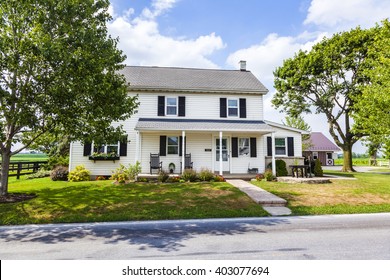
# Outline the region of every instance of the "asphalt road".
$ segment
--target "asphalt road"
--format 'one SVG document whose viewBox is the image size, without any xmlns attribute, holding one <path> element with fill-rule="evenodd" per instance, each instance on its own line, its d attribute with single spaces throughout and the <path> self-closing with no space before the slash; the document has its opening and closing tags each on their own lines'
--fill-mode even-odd
<svg viewBox="0 0 390 280">
<path fill-rule="evenodd" d="M 130 222 L 112 223 L 10 226 L 0 227 L 0 259 L 6 260 L 15 259 L 155 259 L 227 259 L 231 260 L 248 259 L 280 260 L 293 259 L 298 260 L 305 259 L 334 260 L 338 259 L 355 260 L 381 259 L 390 260 L 390 213 L 378 214 L 350 215 L 262 218 L 193 220 L 148 222 Z"/>
</svg>

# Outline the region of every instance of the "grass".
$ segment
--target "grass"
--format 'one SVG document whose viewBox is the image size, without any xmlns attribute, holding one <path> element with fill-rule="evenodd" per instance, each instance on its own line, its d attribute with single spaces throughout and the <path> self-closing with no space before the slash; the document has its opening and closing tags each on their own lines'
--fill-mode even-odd
<svg viewBox="0 0 390 280">
<path fill-rule="evenodd" d="M 11 162 L 18 161 L 46 161 L 48 158 L 49 157 L 45 154 L 17 154 L 11 157 Z"/>
<path fill-rule="evenodd" d="M 226 183 L 180 183 L 168 184 L 146 183 L 137 183 L 120 186 L 113 185 L 112 181 L 68 182 L 54 182 L 47 178 L 30 180 L 10 178 L 9 192 L 33 192 L 39 196 L 29 201 L 9 204 L 0 204 L 0 225 L 51 223 L 64 223 L 143 220 L 177 219 L 200 218 L 256 217 L 269 215 L 261 207 L 244 194 L 234 187 Z"/>
<path fill-rule="evenodd" d="M 390 212 L 390 174 L 356 173 L 343 173 L 334 171 L 330 172 L 325 172 L 329 174 L 345 176 L 347 180 L 338 179 L 333 181 L 329 184 L 292 184 L 273 182 L 254 182 L 254 184 L 283 198 L 288 201 L 288 206 L 292 211 L 294 215 L 312 215 L 335 214 L 369 213 L 386 212 Z M 351 176 L 357 180 L 350 180 Z"/>
</svg>

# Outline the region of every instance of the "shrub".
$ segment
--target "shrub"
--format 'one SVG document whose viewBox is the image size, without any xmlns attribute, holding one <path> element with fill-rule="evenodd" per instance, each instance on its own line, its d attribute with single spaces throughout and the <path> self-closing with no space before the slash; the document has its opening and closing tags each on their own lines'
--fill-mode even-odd
<svg viewBox="0 0 390 280">
<path fill-rule="evenodd" d="M 68 180 L 68 176 L 69 170 L 68 172 L 68 167 L 64 166 L 57 166 L 56 168 L 51 171 L 50 176 L 51 180 L 56 181 L 66 181 Z"/>
<path fill-rule="evenodd" d="M 264 176 L 267 182 L 268 181 L 273 181 L 274 177 L 273 173 L 271 169 L 267 169 L 264 174 Z"/>
<path fill-rule="evenodd" d="M 96 179 L 98 181 L 107 180 L 108 179 L 107 176 L 99 175 L 101 176 L 97 176 Z"/>
<path fill-rule="evenodd" d="M 215 182 L 225 182 L 226 180 L 222 175 L 218 175 L 214 177 Z"/>
<path fill-rule="evenodd" d="M 128 176 L 130 180 L 136 180 L 136 179 L 138 175 L 141 171 L 141 165 L 139 161 L 138 161 L 133 165 L 129 164 L 129 167 L 127 169 Z"/>
<path fill-rule="evenodd" d="M 68 166 L 69 164 L 69 156 L 50 156 L 48 159 L 48 163 L 43 166 L 45 170 L 53 170 L 55 167 L 60 166 Z"/>
<path fill-rule="evenodd" d="M 286 168 L 286 163 L 282 160 L 279 159 L 275 161 L 276 169 L 276 176 L 286 176 L 288 175 L 287 166 Z M 267 167 L 267 168 L 272 170 L 272 163 L 269 163 Z"/>
<path fill-rule="evenodd" d="M 314 171 L 314 175 L 317 177 L 322 177 L 323 175 L 323 171 L 320 160 L 318 159 L 316 159 L 315 162 Z"/>
<path fill-rule="evenodd" d="M 158 174 L 157 180 L 159 181 L 157 182 L 166 182 L 168 180 L 169 176 L 169 174 L 163 170 L 161 170 Z"/>
<path fill-rule="evenodd" d="M 86 169 L 84 165 L 77 165 L 74 170 L 70 171 L 68 176 L 68 180 L 71 182 L 89 181 L 90 179 L 90 171 Z"/>
<path fill-rule="evenodd" d="M 31 179 L 42 178 L 50 176 L 51 172 L 52 171 L 43 170 L 45 169 L 40 169 L 38 172 L 31 174 L 26 177 L 27 179 Z"/>
<path fill-rule="evenodd" d="M 256 177 L 257 182 L 258 181 L 262 181 L 264 178 L 265 180 L 265 178 L 264 174 L 257 174 Z"/>
<path fill-rule="evenodd" d="M 198 178 L 202 181 L 212 181 L 210 180 L 214 179 L 214 175 L 215 176 L 212 171 L 206 168 L 202 168 L 198 174 Z"/>
<path fill-rule="evenodd" d="M 189 181 L 190 182 L 194 182 L 197 178 L 197 174 L 195 170 L 191 169 L 185 169 L 181 176 L 181 178 L 187 182 Z"/>
<path fill-rule="evenodd" d="M 127 174 L 125 166 L 122 164 L 120 164 L 120 166 L 114 170 L 112 175 L 111 178 L 113 180 L 114 180 L 119 183 L 125 183 L 129 178 L 128 174 Z"/>
<path fill-rule="evenodd" d="M 168 181 L 172 183 L 176 183 L 180 182 L 181 178 L 180 176 L 171 176 L 173 177 L 169 177 Z"/>
<path fill-rule="evenodd" d="M 148 181 L 148 179 L 146 178 L 137 178 L 138 183 L 139 182 L 143 182 L 147 183 Z"/>
</svg>

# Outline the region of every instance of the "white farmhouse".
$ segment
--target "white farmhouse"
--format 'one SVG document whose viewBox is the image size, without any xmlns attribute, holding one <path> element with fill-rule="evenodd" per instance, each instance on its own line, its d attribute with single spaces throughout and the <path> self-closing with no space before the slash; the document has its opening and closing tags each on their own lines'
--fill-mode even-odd
<svg viewBox="0 0 390 280">
<path fill-rule="evenodd" d="M 133 164 L 137 161 L 141 162 L 142 173 L 159 172 L 150 168 L 151 154 L 159 154 L 159 160 L 162 164 L 162 169 L 168 171 L 174 165 L 174 173 L 180 173 L 183 169 L 186 155 L 191 157 L 192 168 L 198 171 L 203 167 L 219 174 L 242 174 L 250 172 L 263 173 L 269 164 L 275 173 L 275 159 L 282 159 L 288 164 L 303 163 L 301 136 L 304 131 L 288 127 L 264 120 L 263 97 L 268 91 L 260 81 L 249 71 L 245 70 L 245 62 L 241 62 L 241 70 L 220 70 L 162 67 L 143 67 L 127 66 L 121 71 L 129 83 L 129 95 L 137 95 L 140 105 L 137 112 L 129 119 L 122 123 L 127 135 L 127 140 L 100 146 L 89 143 L 83 144 L 79 142 L 72 142 L 70 152 L 70 170 L 83 163 L 93 176 L 104 175 L 111 175 L 113 170 L 121 164 Z M 104 152 L 104 157 L 98 154 Z"/>
</svg>

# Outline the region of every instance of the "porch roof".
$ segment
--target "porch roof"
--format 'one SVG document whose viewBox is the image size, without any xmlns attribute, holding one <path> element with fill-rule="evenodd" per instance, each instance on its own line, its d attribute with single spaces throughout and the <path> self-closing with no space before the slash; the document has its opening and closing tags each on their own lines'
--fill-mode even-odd
<svg viewBox="0 0 390 280">
<path fill-rule="evenodd" d="M 135 129 L 142 131 L 159 131 L 163 130 L 182 131 L 230 131 L 245 132 L 270 133 L 276 130 L 270 126 L 263 121 L 245 120 L 220 120 L 198 119 L 173 119 L 151 118 L 140 118 L 137 123 Z"/>
</svg>

